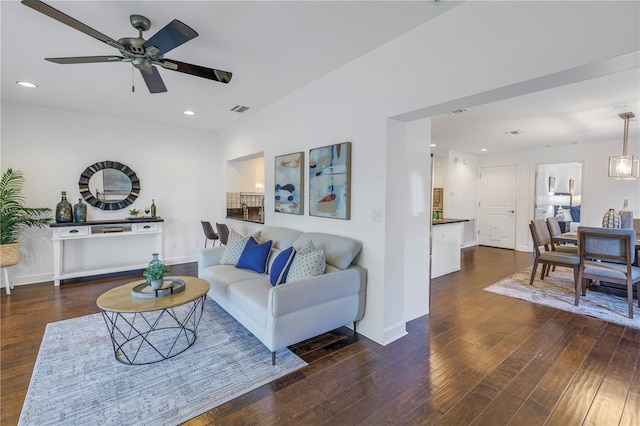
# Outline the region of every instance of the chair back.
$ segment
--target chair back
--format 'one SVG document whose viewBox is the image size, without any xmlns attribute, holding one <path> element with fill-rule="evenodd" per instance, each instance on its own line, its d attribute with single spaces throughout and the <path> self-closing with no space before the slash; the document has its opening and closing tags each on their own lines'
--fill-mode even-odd
<svg viewBox="0 0 640 426">
<path fill-rule="evenodd" d="M 551 237 L 554 237 L 561 234 L 562 233 L 558 220 L 554 217 L 548 217 L 546 220 L 547 226 Z"/>
<path fill-rule="evenodd" d="M 207 239 L 212 240 L 217 240 L 218 236 L 214 230 L 210 222 L 206 221 L 201 221 L 201 226 L 202 224 L 203 231 Z"/>
<path fill-rule="evenodd" d="M 218 233 L 219 238 L 222 244 L 226 245 L 227 243 L 229 232 L 228 226 L 225 224 L 216 223 L 216 226 Z"/>
<path fill-rule="evenodd" d="M 601 260 L 607 262 L 621 263 L 629 266 L 635 261 L 635 246 L 636 234 L 633 229 L 616 229 L 606 228 L 578 227 L 578 244 L 580 248 L 580 255 L 581 259 L 586 259 Z"/>
<path fill-rule="evenodd" d="M 537 241 L 537 246 L 544 246 L 546 251 L 551 251 L 551 236 L 545 220 L 543 219 L 536 219 L 531 221 L 531 231 L 534 238 L 534 245 Z"/>
</svg>

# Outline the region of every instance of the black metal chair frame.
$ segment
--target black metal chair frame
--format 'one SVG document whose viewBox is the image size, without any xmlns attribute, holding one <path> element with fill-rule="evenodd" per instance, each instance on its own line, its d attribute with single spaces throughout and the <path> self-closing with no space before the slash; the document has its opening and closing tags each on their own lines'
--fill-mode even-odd
<svg viewBox="0 0 640 426">
<path fill-rule="evenodd" d="M 213 246 L 215 246 L 215 242 L 219 240 L 219 238 L 218 234 L 214 231 L 212 226 L 210 222 L 206 221 L 201 221 L 201 223 L 205 237 L 204 248 L 206 248 L 208 240 L 213 240 Z"/>
</svg>

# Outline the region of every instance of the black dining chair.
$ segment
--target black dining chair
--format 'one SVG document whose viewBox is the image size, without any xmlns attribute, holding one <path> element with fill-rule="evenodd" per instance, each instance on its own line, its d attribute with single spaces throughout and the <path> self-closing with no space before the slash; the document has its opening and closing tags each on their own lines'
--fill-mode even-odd
<svg viewBox="0 0 640 426">
<path fill-rule="evenodd" d="M 228 226 L 225 224 L 216 223 L 216 226 L 221 244 L 226 245 L 227 243 L 229 232 Z"/>
<path fill-rule="evenodd" d="M 580 297 L 578 290 L 582 287 L 582 294 L 585 295 L 588 280 L 597 280 L 625 285 L 627 286 L 628 312 L 629 318 L 633 319 L 633 285 L 640 282 L 640 267 L 632 266 L 635 256 L 635 248 L 636 234 L 633 229 L 619 229 L 584 227 L 578 227 L 578 244 L 580 252 L 580 261 L 578 277 L 578 285 L 575 296 L 575 306 L 579 305 Z M 638 298 L 638 305 L 640 308 L 640 298 Z"/>
<path fill-rule="evenodd" d="M 532 220 L 529 226 L 534 244 L 534 261 L 529 285 L 533 285 L 538 265 L 542 263 L 542 270 L 540 279 L 544 281 L 544 277 L 549 275 L 549 272 L 552 266 L 558 266 L 572 268 L 574 272 L 574 288 L 578 284 L 578 269 L 580 262 L 579 256 L 575 254 L 553 251 L 551 248 L 552 241 L 545 220 L 539 219 L 537 220 Z M 541 246 L 544 247 L 544 251 L 539 250 Z"/>
<path fill-rule="evenodd" d="M 212 226 L 210 222 L 206 221 L 201 221 L 202 228 L 205 235 L 205 239 L 204 248 L 206 248 L 208 240 L 213 240 L 213 246 L 215 246 L 215 242 L 220 239 L 219 238 L 218 234 L 214 231 Z"/>
</svg>

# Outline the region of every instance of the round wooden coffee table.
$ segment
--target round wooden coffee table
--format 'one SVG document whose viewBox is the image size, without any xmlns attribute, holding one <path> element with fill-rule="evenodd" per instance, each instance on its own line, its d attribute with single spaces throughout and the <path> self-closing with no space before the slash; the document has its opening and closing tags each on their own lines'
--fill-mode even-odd
<svg viewBox="0 0 640 426">
<path fill-rule="evenodd" d="M 132 295 L 132 289 L 146 280 L 140 280 L 111 289 L 99 296 L 96 302 L 101 311 L 112 341 L 115 358 L 122 363 L 133 365 L 141 365 L 162 361 L 180 354 L 193 345 L 196 339 L 196 331 L 203 312 L 206 294 L 210 287 L 209 283 L 205 280 L 193 277 L 180 276 L 171 278 L 181 280 L 185 283 L 184 290 L 161 297 L 147 298 L 137 298 Z"/>
</svg>

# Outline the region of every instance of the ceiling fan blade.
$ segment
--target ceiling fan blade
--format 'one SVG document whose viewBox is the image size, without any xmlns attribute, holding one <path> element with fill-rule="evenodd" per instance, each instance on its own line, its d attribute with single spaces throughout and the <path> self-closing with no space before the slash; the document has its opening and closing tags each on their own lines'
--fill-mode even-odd
<svg viewBox="0 0 640 426">
<path fill-rule="evenodd" d="M 224 83 L 229 83 L 232 77 L 232 73 L 230 72 L 214 69 L 186 63 L 170 59 L 166 59 L 156 62 L 164 68 L 188 74 Z"/>
<path fill-rule="evenodd" d="M 198 36 L 198 33 L 188 26 L 177 19 L 175 19 L 168 24 L 149 39 L 142 45 L 145 49 L 151 46 L 157 47 L 160 51 L 154 56 L 160 56 L 188 41 Z"/>
<path fill-rule="evenodd" d="M 77 20 L 65 14 L 43 2 L 38 0 L 22 0 L 23 4 L 56 20 L 88 35 L 109 45 L 121 49 L 125 48 L 121 43 L 99 32 Z"/>
<path fill-rule="evenodd" d="M 151 72 L 148 73 L 143 70 L 140 70 L 143 78 L 148 88 L 150 93 L 159 93 L 168 92 L 161 77 L 156 67 L 152 66 L 151 68 Z"/>
<path fill-rule="evenodd" d="M 74 64 L 89 63 L 112 62 L 121 62 L 126 58 L 119 56 L 89 56 L 85 57 L 74 57 L 52 58 L 45 58 L 45 60 L 59 64 Z"/>
</svg>

